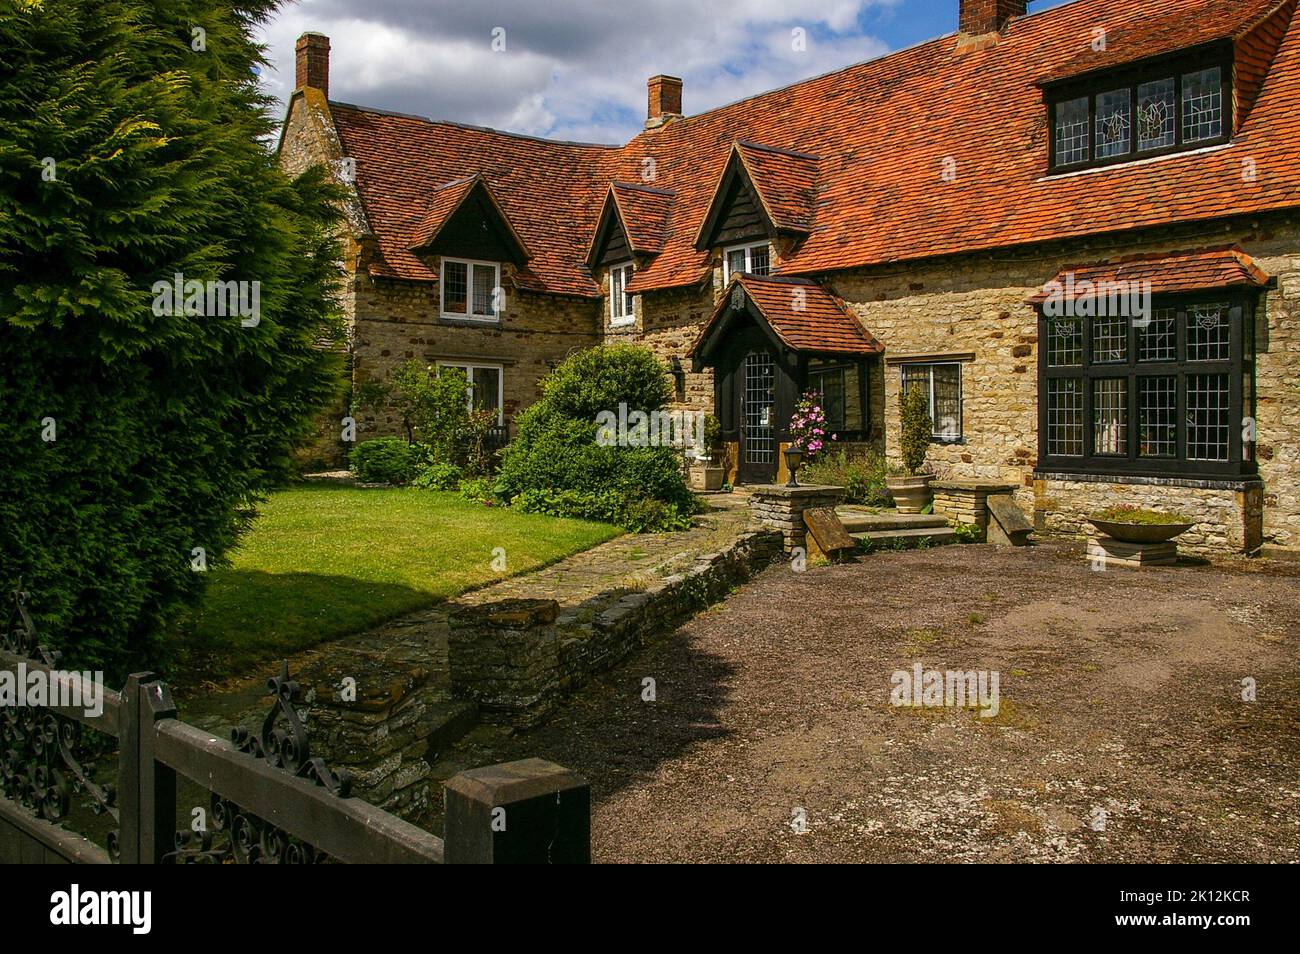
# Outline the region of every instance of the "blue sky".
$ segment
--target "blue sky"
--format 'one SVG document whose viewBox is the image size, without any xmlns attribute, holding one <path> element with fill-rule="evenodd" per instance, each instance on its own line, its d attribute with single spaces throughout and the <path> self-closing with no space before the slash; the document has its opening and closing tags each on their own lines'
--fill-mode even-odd
<svg viewBox="0 0 1300 954">
<path fill-rule="evenodd" d="M 331 99 L 562 139 L 618 143 L 635 136 L 644 119 L 646 78 L 660 72 L 684 77 L 684 111 L 696 113 L 914 44 L 957 29 L 957 0 L 686 0 L 502 0 L 303 0 L 285 7 L 264 32 L 274 68 L 263 77 L 267 90 L 282 101 L 293 88 L 293 41 L 305 30 L 321 31 L 331 37 Z M 1061 4 L 1067 0 L 1035 0 L 1030 13 Z"/>
</svg>

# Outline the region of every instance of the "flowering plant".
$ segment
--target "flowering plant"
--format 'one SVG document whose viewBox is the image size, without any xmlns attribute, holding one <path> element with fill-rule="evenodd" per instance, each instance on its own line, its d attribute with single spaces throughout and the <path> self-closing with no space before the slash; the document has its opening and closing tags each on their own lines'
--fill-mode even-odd
<svg viewBox="0 0 1300 954">
<path fill-rule="evenodd" d="M 810 460 L 823 450 L 827 441 L 836 441 L 836 435 L 832 434 L 827 438 L 827 423 L 825 413 L 821 405 L 822 393 L 814 391 L 804 393 L 797 404 L 790 424 L 791 448 L 803 451 L 806 459 Z"/>
</svg>

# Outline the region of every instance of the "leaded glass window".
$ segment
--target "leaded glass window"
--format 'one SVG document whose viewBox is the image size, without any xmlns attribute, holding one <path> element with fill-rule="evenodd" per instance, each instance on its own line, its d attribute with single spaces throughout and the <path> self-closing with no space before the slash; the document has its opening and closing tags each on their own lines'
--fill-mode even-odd
<svg viewBox="0 0 1300 954">
<path fill-rule="evenodd" d="M 1186 74 L 1182 78 L 1183 127 L 1184 141 L 1192 142 L 1216 138 L 1223 133 L 1223 104 L 1222 71 L 1219 66 Z"/>
<path fill-rule="evenodd" d="M 1176 93 L 1176 83 L 1172 77 L 1140 84 L 1137 89 L 1138 110 L 1137 115 L 1138 147 L 1140 151 L 1170 146 L 1175 143 L 1176 129 L 1175 101 Z"/>
<path fill-rule="evenodd" d="M 1108 158 L 1128 153 L 1130 146 L 1130 89 L 1124 88 L 1103 93 L 1096 97 L 1096 158 Z"/>
<path fill-rule="evenodd" d="M 1089 158 L 1089 101 L 1087 96 L 1057 104 L 1056 111 L 1055 133 L 1056 143 L 1056 160 L 1058 165 L 1065 165 L 1085 161 Z"/>
</svg>

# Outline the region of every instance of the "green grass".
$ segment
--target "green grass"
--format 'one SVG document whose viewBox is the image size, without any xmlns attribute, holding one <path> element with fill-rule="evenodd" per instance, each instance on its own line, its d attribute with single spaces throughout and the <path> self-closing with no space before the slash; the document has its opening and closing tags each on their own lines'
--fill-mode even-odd
<svg viewBox="0 0 1300 954">
<path fill-rule="evenodd" d="M 260 515 L 227 568 L 215 569 L 204 599 L 175 647 L 175 667 L 191 682 L 246 673 L 258 664 L 306 649 L 318 643 L 365 630 L 394 617 L 416 611 L 480 585 L 537 568 L 610 539 L 621 531 L 611 525 L 489 508 L 447 492 L 308 486 L 275 493 L 260 509 Z M 504 549 L 505 573 L 493 569 L 494 548 Z"/>
</svg>

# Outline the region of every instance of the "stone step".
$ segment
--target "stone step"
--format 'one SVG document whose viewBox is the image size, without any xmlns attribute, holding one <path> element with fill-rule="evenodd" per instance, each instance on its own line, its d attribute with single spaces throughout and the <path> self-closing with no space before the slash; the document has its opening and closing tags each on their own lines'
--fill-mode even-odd
<svg viewBox="0 0 1300 954">
<path fill-rule="evenodd" d="M 884 513 L 878 514 L 846 508 L 837 508 L 837 515 L 847 531 L 851 533 L 898 530 L 924 528 L 945 528 L 949 526 L 947 518 L 941 515 Z"/>
<path fill-rule="evenodd" d="M 911 527 L 909 528 L 857 532 L 850 534 L 856 539 L 867 542 L 872 549 L 913 547 L 921 545 L 921 541 L 928 541 L 929 547 L 956 543 L 958 539 L 956 532 L 950 528 Z"/>
</svg>

